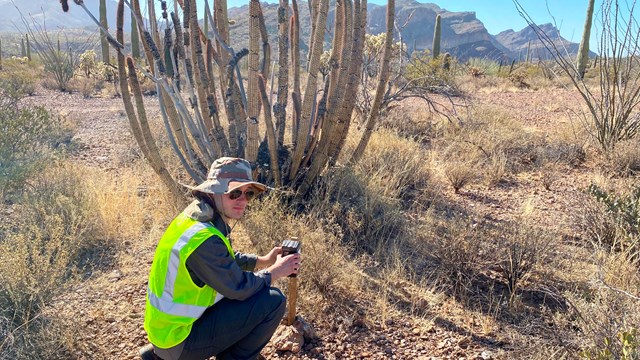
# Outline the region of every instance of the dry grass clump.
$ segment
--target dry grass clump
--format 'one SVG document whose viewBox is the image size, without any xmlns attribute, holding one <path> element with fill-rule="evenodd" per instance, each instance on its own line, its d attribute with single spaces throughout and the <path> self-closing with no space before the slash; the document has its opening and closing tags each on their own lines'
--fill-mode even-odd
<svg viewBox="0 0 640 360">
<path fill-rule="evenodd" d="M 125 241 L 135 241 L 151 230 L 164 226 L 163 221 L 171 218 L 180 211 L 183 204 L 180 200 L 173 199 L 159 183 L 148 179 L 148 168 L 134 165 L 123 169 L 119 176 L 115 178 L 105 173 L 98 172 L 89 177 L 85 185 L 89 192 L 97 214 L 103 224 L 102 236 L 107 239 L 113 240 L 119 243 Z"/>
<path fill-rule="evenodd" d="M 442 165 L 445 177 L 453 188 L 455 193 L 459 193 L 462 188 L 476 179 L 477 175 L 474 163 L 469 161 L 465 162 L 461 161 L 454 161 L 450 162 L 446 162 Z"/>
<path fill-rule="evenodd" d="M 387 114 L 379 119 L 379 127 L 390 131 L 401 137 L 423 144 L 428 144 L 435 135 L 432 117 L 428 114 L 424 114 L 422 109 L 418 112 L 407 112 L 405 107 L 397 107 L 391 109 Z"/>
<path fill-rule="evenodd" d="M 630 259 L 626 254 L 614 253 L 598 250 L 594 254 L 595 271 L 589 275 L 590 285 L 587 291 L 572 292 L 567 295 L 574 307 L 574 325 L 579 328 L 583 335 L 582 340 L 583 351 L 579 354 L 584 358 L 593 359 L 637 359 L 639 355 L 640 341 L 638 334 L 640 327 L 640 314 L 637 310 L 640 303 L 640 277 L 638 273 L 638 261 Z"/>
<path fill-rule="evenodd" d="M 13 359 L 50 358 L 53 353 L 64 357 L 65 339 L 73 328 L 61 332 L 55 318 L 43 316 L 42 312 L 53 299 L 67 289 L 65 284 L 85 270 L 84 266 L 90 262 L 85 255 L 106 250 L 111 244 L 102 242 L 99 237 L 100 223 L 84 183 L 89 174 L 79 168 L 70 166 L 44 168 L 29 181 L 29 189 L 16 207 L 17 214 L 11 221 L 2 222 L 0 245 L 0 322 L 5 335 L 0 343 L 0 352 Z"/>
<path fill-rule="evenodd" d="M 497 238 L 496 246 L 499 259 L 498 266 L 503 277 L 506 282 L 509 294 L 509 307 L 513 309 L 519 290 L 539 266 L 544 266 L 548 264 L 554 246 L 552 236 L 549 232 L 529 223 L 526 220 L 522 219 L 517 223 L 505 228 Z"/>
<path fill-rule="evenodd" d="M 525 171 L 562 165 L 573 167 L 580 165 L 586 160 L 585 146 L 563 139 L 548 139 L 525 128 L 508 114 L 489 107 L 473 108 L 468 118 L 457 125 L 447 124 L 443 137 L 437 139 L 436 150 L 440 155 L 443 173 L 456 191 L 475 179 L 472 169 L 483 170 L 476 175 L 491 187 L 498 184 L 512 175 Z"/>
<path fill-rule="evenodd" d="M 322 299 L 338 296 L 350 297 L 353 286 L 357 287 L 358 279 L 353 269 L 349 270 L 352 265 L 346 259 L 350 252 L 340 240 L 342 236 L 338 225 L 333 219 L 324 217 L 325 214 L 313 212 L 306 214 L 295 214 L 294 210 L 286 205 L 282 195 L 275 193 L 251 204 L 251 208 L 244 218 L 243 224 L 257 253 L 265 253 L 275 246 L 279 246 L 284 239 L 296 238 L 301 242 L 304 264 L 301 272 L 300 281 L 302 300 L 300 304 L 307 318 L 320 320 L 319 306 L 324 307 Z M 286 291 L 286 281 L 282 281 L 277 285 Z"/>
<path fill-rule="evenodd" d="M 373 135 L 362 159 L 353 167 L 334 168 L 318 186 L 310 202 L 309 208 L 313 212 L 336 221 L 343 235 L 343 241 L 365 251 L 374 252 L 392 247 L 393 242 L 404 237 L 409 226 L 405 211 L 415 206 L 423 206 L 430 201 L 430 195 L 427 189 L 430 177 L 428 153 L 417 144 L 386 131 L 382 131 Z"/>
<path fill-rule="evenodd" d="M 469 294 L 473 283 L 476 282 L 482 271 L 489 263 L 486 228 L 475 221 L 462 215 L 455 215 L 450 218 L 445 217 L 441 218 L 434 216 L 427 218 L 418 233 L 423 246 L 427 248 L 429 253 L 436 261 L 434 271 L 437 281 L 442 289 L 457 296 L 464 296 Z"/>
<path fill-rule="evenodd" d="M 604 162 L 603 167 L 609 171 L 612 175 L 625 177 L 635 175 L 640 172 L 640 146 L 636 138 L 631 140 L 622 141 L 615 145 L 617 146 L 603 159 Z"/>
</svg>

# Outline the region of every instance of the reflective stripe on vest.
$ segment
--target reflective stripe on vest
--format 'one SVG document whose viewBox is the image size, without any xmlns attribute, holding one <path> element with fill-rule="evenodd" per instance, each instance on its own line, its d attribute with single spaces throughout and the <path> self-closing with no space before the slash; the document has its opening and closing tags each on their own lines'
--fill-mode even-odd
<svg viewBox="0 0 640 360">
<path fill-rule="evenodd" d="M 169 348 L 178 344 L 184 340 L 190 332 L 192 323 L 203 314 L 206 309 L 221 300 L 223 296 L 207 285 L 201 286 L 194 284 L 186 267 L 186 261 L 189 255 L 203 242 L 211 236 L 218 237 L 225 245 L 231 257 L 235 259 L 235 255 L 227 238 L 216 228 L 210 223 L 199 222 L 188 217 L 182 212 L 172 223 L 168 228 L 159 243 L 151 270 L 147 295 L 147 302 L 145 312 L 145 326 L 149 339 L 153 344 L 162 348 Z"/>
</svg>

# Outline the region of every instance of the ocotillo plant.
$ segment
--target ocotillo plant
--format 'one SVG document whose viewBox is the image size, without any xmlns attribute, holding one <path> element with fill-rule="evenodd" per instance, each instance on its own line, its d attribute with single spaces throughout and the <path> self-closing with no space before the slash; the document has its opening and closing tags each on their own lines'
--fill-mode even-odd
<svg viewBox="0 0 640 360">
<path fill-rule="evenodd" d="M 432 52 L 433 58 L 437 58 L 440 54 L 441 36 L 441 16 L 438 14 L 436 17 L 435 23 L 433 40 L 432 47 Z"/>
<path fill-rule="evenodd" d="M 583 32 L 582 38 L 579 46 L 577 58 L 577 72 L 580 79 L 584 78 L 585 71 L 588 63 L 589 47 L 590 34 L 591 30 L 593 13 L 594 7 L 594 0 L 589 0 Z"/>
<path fill-rule="evenodd" d="M 137 0 L 120 0 L 117 13 L 117 39 L 110 43 L 118 48 L 118 69 L 122 79 L 128 78 L 134 101 L 125 82 L 121 82 L 122 98 L 135 137 L 145 156 L 168 187 L 178 193 L 179 186 L 168 172 L 156 146 L 146 118 L 144 100 L 139 90 L 136 68 L 156 82 L 161 112 L 172 148 L 188 174 L 198 183 L 207 177 L 207 166 L 218 156 L 241 156 L 250 161 L 263 181 L 291 188 L 301 195 L 306 194 L 326 167 L 335 163 L 342 150 L 352 116 L 361 71 L 366 21 L 366 0 L 336 0 L 335 5 L 336 19 L 331 52 L 333 61 L 326 86 L 318 75 L 330 4 L 330 0 L 314 0 L 312 5 L 313 33 L 308 42 L 311 48 L 304 93 L 300 81 L 301 64 L 299 45 L 299 22 L 296 0 L 292 0 L 292 12 L 288 0 L 280 0 L 278 12 L 279 33 L 277 83 L 277 95 L 273 104 L 267 94 L 271 54 L 260 2 L 251 0 L 249 6 L 249 49 L 236 50 L 231 47 L 226 0 L 213 0 L 213 14 L 205 0 L 205 15 L 209 24 L 206 34 L 199 24 L 195 0 L 178 0 L 182 13 L 182 19 L 174 12 L 167 14 L 166 1 L 161 1 L 163 12 L 162 19 L 145 30 Z M 153 65 L 149 74 L 133 60 L 122 53 L 122 28 L 125 2 L 133 10 L 143 42 L 148 63 Z M 376 97 L 381 96 L 386 88 L 390 52 L 385 49 Z M 352 158 L 356 159 L 361 155 L 379 110 L 373 106 L 361 144 Z M 389 44 L 393 40 L 394 6 L 391 0 L 387 17 L 387 37 Z M 238 62 L 248 56 L 247 89 L 238 69 Z M 319 88 L 327 88 L 325 108 L 321 115 L 317 108 Z M 183 92 L 178 92 L 177 77 L 183 75 Z M 160 41 L 159 27 L 173 30 L 164 32 L 164 40 Z M 290 115 L 285 110 L 290 97 L 293 105 Z M 289 69 L 293 70 L 293 86 L 289 86 Z M 153 14 L 153 1 L 149 1 L 148 12 Z M 169 74 L 168 67 L 181 70 Z M 75 0 L 86 10 L 83 2 Z"/>
<path fill-rule="evenodd" d="M 101 44 L 102 62 L 108 65 L 109 61 L 109 44 L 106 37 L 106 32 L 108 31 L 107 14 L 106 4 L 106 0 L 100 0 L 99 6 L 99 10 L 100 22 L 104 30 L 101 31 Z"/>
<path fill-rule="evenodd" d="M 2 42 L 0 38 L 0 69 L 1 71 L 3 67 L 2 66 Z"/>
</svg>

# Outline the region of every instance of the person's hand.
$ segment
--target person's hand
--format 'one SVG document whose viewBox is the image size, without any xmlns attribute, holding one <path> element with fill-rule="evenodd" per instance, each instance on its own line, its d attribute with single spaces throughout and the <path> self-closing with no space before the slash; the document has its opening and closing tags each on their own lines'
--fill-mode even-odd
<svg viewBox="0 0 640 360">
<path fill-rule="evenodd" d="M 281 278 L 286 277 L 292 274 L 298 274 L 300 269 L 301 261 L 301 256 L 298 252 L 294 254 L 291 254 L 284 257 L 277 255 L 275 263 L 267 269 L 271 274 L 272 282 L 276 280 Z"/>
<path fill-rule="evenodd" d="M 256 265 L 257 268 L 262 268 L 267 267 L 272 265 L 276 262 L 277 256 L 278 255 L 282 253 L 282 248 L 280 247 L 275 247 L 266 255 L 258 257 Z"/>
</svg>

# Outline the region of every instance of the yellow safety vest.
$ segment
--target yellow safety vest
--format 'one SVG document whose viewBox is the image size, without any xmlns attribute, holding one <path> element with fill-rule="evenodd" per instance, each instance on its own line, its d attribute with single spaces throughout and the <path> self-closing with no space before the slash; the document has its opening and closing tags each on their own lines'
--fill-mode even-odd
<svg viewBox="0 0 640 360">
<path fill-rule="evenodd" d="M 206 310 L 224 297 L 207 285 L 200 287 L 193 282 L 186 267 L 186 261 L 190 254 L 207 239 L 213 236 L 218 236 L 225 244 L 231 257 L 235 259 L 233 251 L 228 239 L 216 228 L 212 224 L 196 221 L 181 213 L 172 222 L 159 242 L 150 271 L 145 311 L 144 327 L 151 343 L 160 348 L 170 348 L 183 342 L 188 336 L 194 323 Z"/>
</svg>

